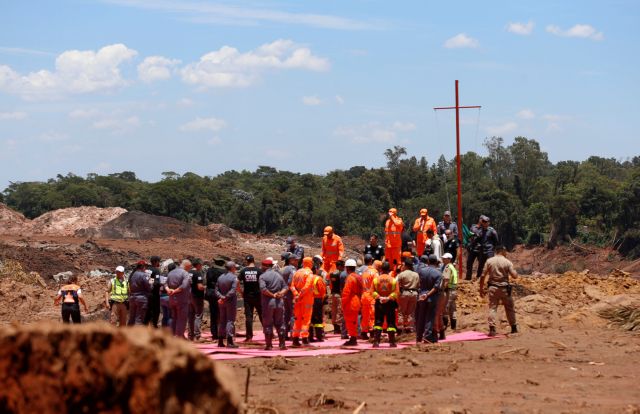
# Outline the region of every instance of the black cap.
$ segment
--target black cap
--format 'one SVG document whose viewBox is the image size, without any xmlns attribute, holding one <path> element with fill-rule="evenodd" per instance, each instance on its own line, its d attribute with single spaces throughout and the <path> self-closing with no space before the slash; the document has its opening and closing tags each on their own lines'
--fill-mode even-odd
<svg viewBox="0 0 640 414">
<path fill-rule="evenodd" d="M 291 256 L 292 254 L 289 252 L 285 252 L 281 254 L 281 259 L 284 260 L 288 260 Z"/>
<path fill-rule="evenodd" d="M 372 260 L 374 259 L 372 255 L 370 254 L 366 254 L 365 253 L 364 258 L 365 261 Z"/>
<path fill-rule="evenodd" d="M 343 266 L 345 265 L 345 261 L 341 259 L 340 259 L 335 262 L 336 267 L 337 266 Z"/>
<path fill-rule="evenodd" d="M 420 262 L 424 263 L 428 263 L 429 259 L 429 256 L 427 255 L 422 255 L 420 258 Z"/>
<path fill-rule="evenodd" d="M 202 265 L 202 260 L 200 258 L 196 258 L 191 261 L 193 266 Z"/>
<path fill-rule="evenodd" d="M 151 256 L 150 258 L 150 262 L 152 263 L 156 262 L 160 262 L 161 260 L 162 259 L 158 256 Z"/>
<path fill-rule="evenodd" d="M 429 262 L 430 264 L 434 264 L 438 263 L 438 259 L 436 255 L 434 254 L 430 254 L 428 257 Z"/>
<path fill-rule="evenodd" d="M 247 255 L 245 258 L 246 261 L 250 263 L 254 262 L 255 260 L 253 255 Z"/>
</svg>

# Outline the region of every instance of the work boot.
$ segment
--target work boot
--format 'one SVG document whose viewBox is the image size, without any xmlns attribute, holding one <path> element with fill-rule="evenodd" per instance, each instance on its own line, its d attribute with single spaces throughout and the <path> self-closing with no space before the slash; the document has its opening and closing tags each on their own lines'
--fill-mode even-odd
<svg viewBox="0 0 640 414">
<path fill-rule="evenodd" d="M 238 348 L 238 345 L 235 345 L 234 342 L 233 336 L 228 336 L 227 339 L 227 348 Z"/>
<path fill-rule="evenodd" d="M 279 333 L 278 335 L 279 343 L 279 349 L 281 350 L 285 350 L 287 349 L 285 340 L 286 340 L 285 336 L 283 333 Z"/>
<path fill-rule="evenodd" d="M 309 332 L 308 341 L 311 342 L 317 342 L 316 337 L 315 339 L 314 334 L 315 329 L 314 327 L 310 327 Z"/>
<path fill-rule="evenodd" d="M 443 319 L 443 324 L 444 328 L 447 328 L 449 324 L 449 318 L 447 316 L 443 316 L 442 321 Z"/>
<path fill-rule="evenodd" d="M 309 345 L 309 339 L 304 337 L 302 339 L 302 345 L 307 346 Z"/>
<path fill-rule="evenodd" d="M 218 342 L 217 346 L 220 347 L 225 347 L 225 344 L 223 339 L 222 338 L 218 338 Z"/>
<path fill-rule="evenodd" d="M 517 325 L 515 324 L 513 325 L 511 325 L 511 333 L 514 334 L 518 333 Z"/>
<path fill-rule="evenodd" d="M 302 346 L 300 342 L 300 338 L 298 337 L 293 337 L 292 347 L 297 348 L 298 348 Z"/>
<path fill-rule="evenodd" d="M 444 329 L 439 332 L 439 340 L 443 340 L 446 339 L 445 331 Z"/>
<path fill-rule="evenodd" d="M 381 338 L 382 331 L 380 330 L 375 330 L 374 333 L 373 348 L 379 348 L 379 346 Z"/>
<path fill-rule="evenodd" d="M 368 332 L 361 332 L 360 337 L 360 339 L 365 340 L 369 340 Z"/>
<path fill-rule="evenodd" d="M 341 333 L 341 339 L 349 339 L 349 337 L 347 333 Z"/>
<path fill-rule="evenodd" d="M 488 336 L 493 337 L 497 335 L 495 326 L 490 326 L 489 332 Z"/>
<path fill-rule="evenodd" d="M 272 333 L 270 334 L 266 334 L 265 337 L 265 346 L 264 350 L 272 350 L 273 348 L 272 341 L 273 343 L 273 335 Z"/>
<path fill-rule="evenodd" d="M 339 327 L 335 327 L 334 325 L 334 328 L 333 333 L 336 334 L 340 335 L 341 333 L 341 329 Z"/>
<path fill-rule="evenodd" d="M 243 342 L 251 342 L 252 340 L 252 336 L 247 336 L 244 340 Z"/>
<path fill-rule="evenodd" d="M 457 326 L 457 319 L 453 318 L 451 320 L 451 328 L 452 330 L 456 330 Z"/>
<path fill-rule="evenodd" d="M 388 332 L 389 341 L 389 345 L 391 348 L 395 348 L 397 347 L 396 340 L 396 332 Z"/>
<path fill-rule="evenodd" d="M 320 327 L 316 327 L 316 338 L 317 342 L 324 342 L 324 328 Z"/>
<path fill-rule="evenodd" d="M 351 336 L 349 340 L 342 345 L 345 346 L 356 346 L 358 345 L 357 341 L 357 337 L 355 336 Z"/>
</svg>

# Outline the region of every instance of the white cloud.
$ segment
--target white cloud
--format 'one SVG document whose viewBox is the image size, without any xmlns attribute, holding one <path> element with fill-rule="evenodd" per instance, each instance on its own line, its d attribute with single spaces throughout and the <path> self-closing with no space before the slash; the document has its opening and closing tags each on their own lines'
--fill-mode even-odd
<svg viewBox="0 0 640 414">
<path fill-rule="evenodd" d="M 141 125 L 140 119 L 136 116 L 131 116 L 124 118 L 120 118 L 114 117 L 97 120 L 92 123 L 92 128 L 100 130 L 108 130 L 116 134 L 128 132 L 137 128 Z"/>
<path fill-rule="evenodd" d="M 475 48 L 479 46 L 479 41 L 469 36 L 464 33 L 460 33 L 453 37 L 446 40 L 443 46 L 446 48 Z"/>
<path fill-rule="evenodd" d="M 518 118 L 523 119 L 534 119 L 535 117 L 535 113 L 530 109 L 521 109 L 516 115 Z"/>
<path fill-rule="evenodd" d="M 510 22 L 507 26 L 506 30 L 511 33 L 524 36 L 529 35 L 532 33 L 535 25 L 533 21 L 529 21 L 528 23 L 514 22 Z"/>
<path fill-rule="evenodd" d="M 211 146 L 217 146 L 222 144 L 223 142 L 219 137 L 215 136 L 207 141 L 207 144 Z"/>
<path fill-rule="evenodd" d="M 568 121 L 572 119 L 572 117 L 568 115 L 556 114 L 546 114 L 542 116 L 543 119 L 552 122 L 557 122 Z"/>
<path fill-rule="evenodd" d="M 180 64 L 180 60 L 166 58 L 161 56 L 151 56 L 146 58 L 137 66 L 138 76 L 142 81 L 148 83 L 160 80 L 165 80 L 171 77 L 172 68 Z"/>
<path fill-rule="evenodd" d="M 185 124 L 180 127 L 180 130 L 186 132 L 195 132 L 205 130 L 216 132 L 221 130 L 227 126 L 227 124 L 225 120 L 212 117 L 212 118 L 198 118 Z"/>
<path fill-rule="evenodd" d="M 335 97 L 336 103 L 340 105 L 344 104 L 345 101 L 344 100 L 342 96 L 340 95 L 336 95 Z"/>
<path fill-rule="evenodd" d="M 316 106 L 321 104 L 322 100 L 316 96 L 304 96 L 302 99 L 303 104 L 309 106 Z"/>
<path fill-rule="evenodd" d="M 102 0 L 108 3 L 151 10 L 157 10 L 181 15 L 181 20 L 186 20 L 198 23 L 207 23 L 237 25 L 247 26 L 263 23 L 276 23 L 307 26 L 327 29 L 350 30 L 356 30 L 375 29 L 383 26 L 382 22 L 365 22 L 334 15 L 289 12 L 271 9 L 244 6 L 237 3 L 229 4 L 214 2 L 204 2 L 172 0 L 155 1 L 135 0 Z"/>
<path fill-rule="evenodd" d="M 181 107 L 190 107 L 194 105 L 194 101 L 188 98 L 183 98 L 179 100 L 178 99 L 177 105 Z"/>
<path fill-rule="evenodd" d="M 562 30 L 559 26 L 553 25 L 549 25 L 546 27 L 546 31 L 552 34 L 559 36 L 567 37 L 586 38 L 593 40 L 599 41 L 604 39 L 604 35 L 602 32 L 598 32 L 593 26 L 585 24 L 577 24 L 572 27 L 566 30 Z"/>
<path fill-rule="evenodd" d="M 83 109 L 79 108 L 69 112 L 68 116 L 71 118 L 78 119 L 84 119 L 97 117 L 100 113 L 101 112 L 96 109 Z"/>
<path fill-rule="evenodd" d="M 218 50 L 204 55 L 198 62 L 191 63 L 181 70 L 182 78 L 184 82 L 205 88 L 214 87 L 246 87 L 258 80 L 263 72 L 270 70 L 301 69 L 315 71 L 325 71 L 329 69 L 330 65 L 328 60 L 314 55 L 309 48 L 297 45 L 293 41 L 280 39 L 268 44 L 263 45 L 254 50 L 242 53 L 235 48 L 228 46 L 224 46 Z"/>
<path fill-rule="evenodd" d="M 501 136 L 506 135 L 513 132 L 518 128 L 518 124 L 514 122 L 507 122 L 500 125 L 490 126 L 486 128 L 487 134 L 494 136 Z"/>
<path fill-rule="evenodd" d="M 352 142 L 361 144 L 378 143 L 390 143 L 399 141 L 399 133 L 412 131 L 415 130 L 415 124 L 408 122 L 403 122 L 396 121 L 391 126 L 386 126 L 378 122 L 372 122 L 356 126 L 340 126 L 334 130 L 334 135 L 347 138 Z"/>
<path fill-rule="evenodd" d="M 62 133 L 53 131 L 49 131 L 42 134 L 38 137 L 39 140 L 45 142 L 58 142 L 67 140 L 69 137 L 66 133 Z"/>
<path fill-rule="evenodd" d="M 17 112 L 0 112 L 0 120 L 23 120 L 27 118 L 27 113 L 23 112 L 15 111 Z"/>
<path fill-rule="evenodd" d="M 73 50 L 65 51 L 56 58 L 55 65 L 55 71 L 41 70 L 23 75 L 4 65 L 0 65 L 0 91 L 18 95 L 26 99 L 56 98 L 68 94 L 78 94 L 112 90 L 122 87 L 127 83 L 121 76 L 120 65 L 136 56 L 137 52 L 121 44 L 113 44 L 102 48 L 96 52 L 91 50 L 85 51 Z"/>
<path fill-rule="evenodd" d="M 415 124 L 410 122 L 405 122 L 397 121 L 393 123 L 393 129 L 397 131 L 405 132 L 414 131 L 416 128 Z"/>
</svg>

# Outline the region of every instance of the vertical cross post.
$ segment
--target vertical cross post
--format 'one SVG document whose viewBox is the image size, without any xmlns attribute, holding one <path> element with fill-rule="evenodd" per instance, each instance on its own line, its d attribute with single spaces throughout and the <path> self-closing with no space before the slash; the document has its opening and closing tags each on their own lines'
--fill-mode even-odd
<svg viewBox="0 0 640 414">
<path fill-rule="evenodd" d="M 456 155 L 457 177 L 457 215 L 458 235 L 460 243 L 458 256 L 459 260 L 458 264 L 459 274 L 459 278 L 463 278 L 463 235 L 462 195 L 461 180 L 461 165 L 460 142 L 460 130 L 459 117 L 460 109 L 478 109 L 482 106 L 459 106 L 459 81 L 455 79 L 455 106 L 451 107 L 435 107 L 434 110 L 442 110 L 455 109 L 456 117 Z"/>
</svg>

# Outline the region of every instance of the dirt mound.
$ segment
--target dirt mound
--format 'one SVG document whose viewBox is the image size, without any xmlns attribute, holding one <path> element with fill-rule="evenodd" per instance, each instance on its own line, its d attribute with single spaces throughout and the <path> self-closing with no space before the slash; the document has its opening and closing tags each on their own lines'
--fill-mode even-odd
<svg viewBox="0 0 640 414">
<path fill-rule="evenodd" d="M 4 204 L 0 202 L 0 234 L 19 234 L 24 232 L 24 230 L 30 227 L 30 221 L 26 218 L 20 213 L 11 209 Z"/>
<path fill-rule="evenodd" d="M 28 325 L 20 328 L 11 327 L 0 330 L 0 371 L 5 373 L 0 380 L 0 411 L 5 413 L 20 412 L 103 412 L 128 413 L 238 413 L 239 396 L 231 387 L 233 379 L 225 368 L 215 364 L 185 342 L 172 338 L 158 330 L 138 329 L 117 329 L 105 324 L 94 324 L 78 326 L 64 326 L 52 323 Z"/>
<path fill-rule="evenodd" d="M 161 216 L 156 216 L 137 211 L 129 211 L 106 223 L 99 228 L 92 232 L 82 233 L 77 233 L 77 235 L 89 235 L 97 238 L 114 239 L 126 239 L 130 238 L 146 240 L 154 238 L 167 238 L 171 237 L 192 238 L 207 238 L 207 231 L 203 227 L 178 220 L 173 218 Z"/>
<path fill-rule="evenodd" d="M 110 208 L 88 207 L 78 207 L 55 210 L 48 212 L 32 220 L 31 225 L 31 231 L 35 234 L 62 236 L 73 236 L 78 232 L 83 232 L 91 229 L 98 228 L 104 224 L 127 212 L 127 210 L 118 207 Z"/>
<path fill-rule="evenodd" d="M 209 233 L 210 237 L 214 240 L 223 239 L 234 239 L 238 237 L 240 233 L 237 231 L 223 224 L 214 223 L 216 224 L 211 224 L 206 227 L 206 229 Z"/>
</svg>

